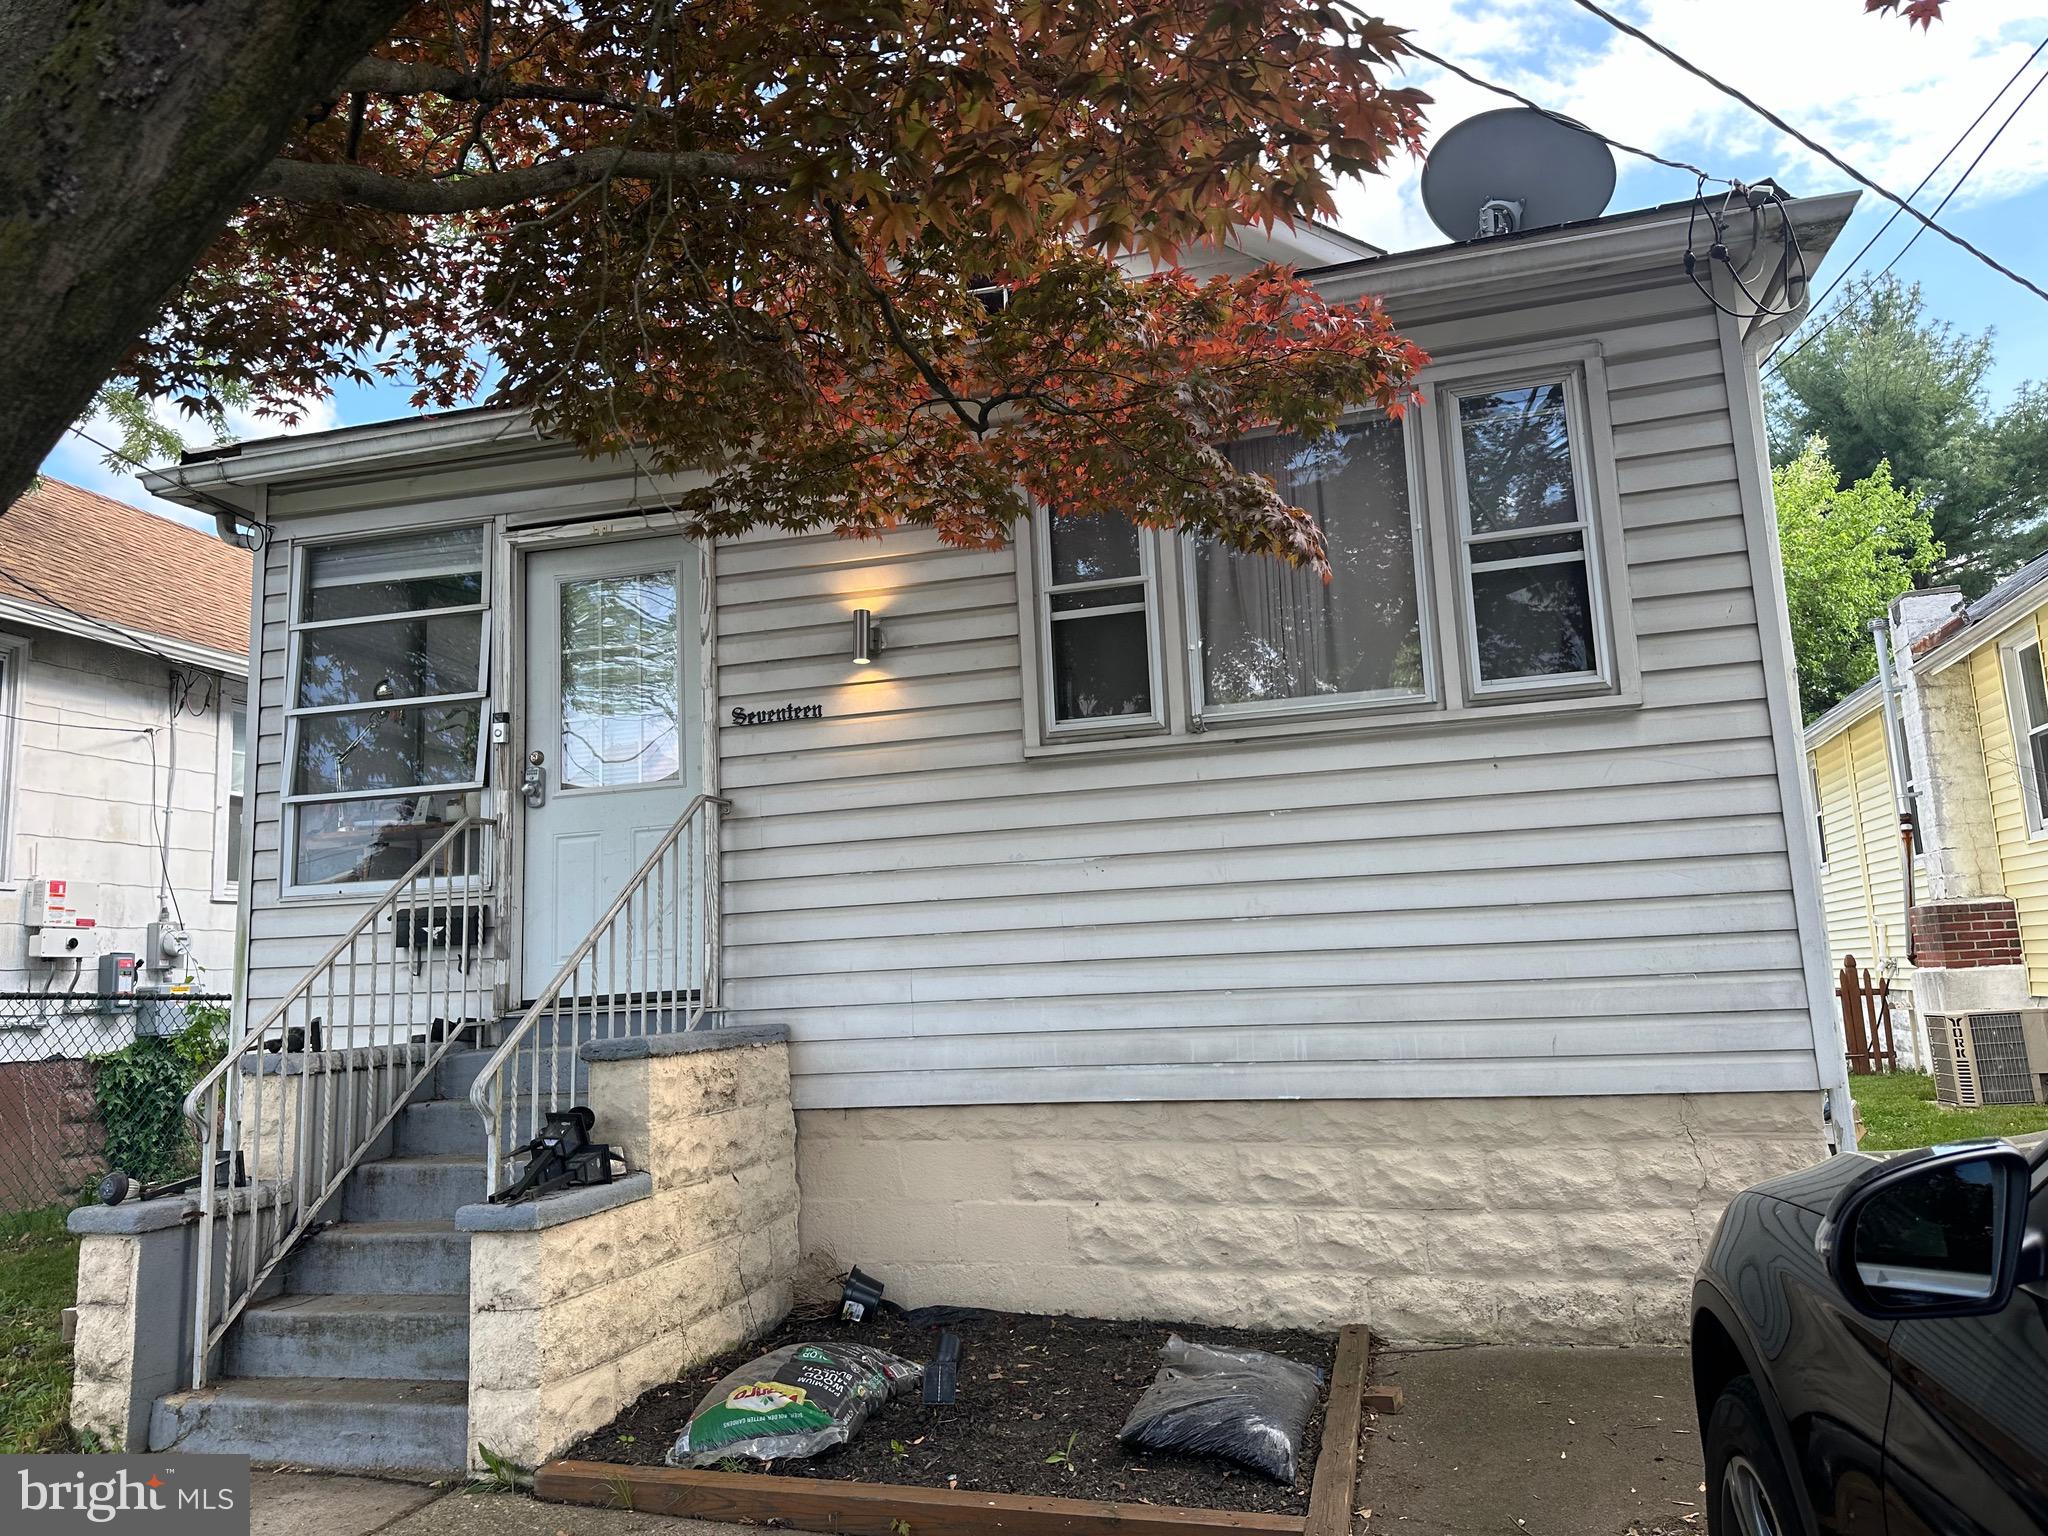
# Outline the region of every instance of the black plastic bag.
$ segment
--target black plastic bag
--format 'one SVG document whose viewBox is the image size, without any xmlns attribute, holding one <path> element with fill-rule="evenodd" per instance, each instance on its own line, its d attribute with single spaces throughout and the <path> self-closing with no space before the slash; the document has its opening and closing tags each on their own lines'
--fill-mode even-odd
<svg viewBox="0 0 2048 1536">
<path fill-rule="evenodd" d="M 1190 1343 L 1173 1334 L 1161 1349 L 1162 1366 L 1118 1435 L 1125 1445 L 1192 1455 L 1221 1457 L 1260 1472 L 1285 1485 L 1295 1481 L 1304 1429 L 1320 1398 L 1324 1378 L 1321 1370 L 1260 1351 L 1226 1349 Z"/>
</svg>

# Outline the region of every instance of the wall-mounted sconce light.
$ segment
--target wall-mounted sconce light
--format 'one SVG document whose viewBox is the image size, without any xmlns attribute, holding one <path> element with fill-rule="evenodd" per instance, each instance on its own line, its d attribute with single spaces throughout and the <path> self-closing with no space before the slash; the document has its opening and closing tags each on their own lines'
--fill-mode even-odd
<svg viewBox="0 0 2048 1536">
<path fill-rule="evenodd" d="M 852 661 L 858 665 L 867 665 L 884 644 L 882 626 L 874 620 L 871 610 L 863 608 L 854 611 L 854 627 Z"/>
</svg>

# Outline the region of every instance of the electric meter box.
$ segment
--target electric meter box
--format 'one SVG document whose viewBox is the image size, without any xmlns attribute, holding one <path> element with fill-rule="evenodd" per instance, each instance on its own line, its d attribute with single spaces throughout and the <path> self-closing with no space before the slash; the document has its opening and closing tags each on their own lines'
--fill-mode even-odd
<svg viewBox="0 0 2048 1536">
<path fill-rule="evenodd" d="M 52 877 L 30 882 L 24 894 L 22 925 L 31 930 L 93 929 L 97 926 L 97 887 L 90 883 Z"/>
</svg>

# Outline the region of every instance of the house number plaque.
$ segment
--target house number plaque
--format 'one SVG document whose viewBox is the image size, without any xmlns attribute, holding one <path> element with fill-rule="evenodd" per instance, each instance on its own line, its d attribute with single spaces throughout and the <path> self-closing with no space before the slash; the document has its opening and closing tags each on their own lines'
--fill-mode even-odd
<svg viewBox="0 0 2048 1536">
<path fill-rule="evenodd" d="M 730 723 L 734 726 L 752 726 L 793 721 L 823 719 L 824 706 L 788 703 L 773 708 L 756 710 L 735 706 L 730 713 Z"/>
</svg>

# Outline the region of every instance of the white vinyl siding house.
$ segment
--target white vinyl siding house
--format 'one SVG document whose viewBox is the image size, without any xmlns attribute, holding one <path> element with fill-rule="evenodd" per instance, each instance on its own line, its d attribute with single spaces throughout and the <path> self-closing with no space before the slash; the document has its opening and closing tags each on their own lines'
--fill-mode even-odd
<svg viewBox="0 0 2048 1536">
<path fill-rule="evenodd" d="M 1106 1201 L 1139 1213 L 1173 1177 L 1094 1193 L 983 1136 L 1102 1141 L 1099 1169 L 1219 1165 L 1212 1189 L 1238 1190 L 1274 1136 L 1400 1121 L 1392 1103 L 1593 1172 L 1571 1184 L 1588 1233 L 1635 1221 L 1654 1281 L 1590 1279 L 1600 1262 L 1543 1226 L 1538 1287 L 1600 1285 L 1614 1338 L 1672 1338 L 1667 1279 L 1691 1268 L 1706 1184 L 1678 1122 L 1715 1142 L 1717 1178 L 1789 1168 L 1817 1154 L 1842 1072 L 1755 370 L 1773 323 L 1719 313 L 1682 273 L 1684 207 L 1328 268 L 1316 280 L 1333 300 L 1375 294 L 1430 357 L 1418 403 L 1396 421 L 1360 413 L 1328 453 L 1266 437 L 1228 446 L 1320 519 L 1332 551 L 1332 582 L 1121 525 L 1036 520 L 1005 550 L 956 550 L 917 530 L 867 540 L 761 533 L 703 548 L 682 539 L 661 483 L 539 440 L 521 414 L 491 410 L 254 445 L 186 464 L 155 487 L 233 500 L 270 531 L 258 557 L 247 1007 L 259 1018 L 353 922 L 375 885 L 296 875 L 304 807 L 372 799 L 385 851 L 464 806 L 496 822 L 494 959 L 508 1007 L 537 992 L 522 952 L 563 940 L 520 778 L 537 767 L 558 809 L 566 704 L 535 726 L 534 682 L 568 664 L 542 573 L 573 559 L 661 571 L 681 627 L 637 677 L 681 675 L 684 699 L 619 751 L 661 742 L 664 823 L 700 791 L 721 795 L 720 1017 L 787 1026 L 809 1241 L 864 1258 L 965 1200 L 948 1299 L 1102 1308 L 1078 1211 Z M 473 601 L 379 607 L 377 621 L 461 609 L 460 680 L 365 672 L 347 696 L 304 697 L 307 572 L 368 547 L 418 569 L 429 543 L 476 539 Z M 460 713 L 439 754 L 309 783 L 304 735 L 317 715 L 431 706 Z M 1424 1197 L 1388 1150 L 1385 1180 L 1346 1172 L 1318 1208 L 1360 1232 L 1379 1198 L 1478 1213 L 1522 1208 L 1477 1150 Z M 1447 1257 L 1394 1337 L 1532 1337 L 1538 1328 Z M 1838 196 L 1793 205 L 1816 262 L 1853 202 Z M 1241 1151 L 1113 1153 L 1127 1138 L 1199 1145 L 1207 1123 Z M 1019 1243 L 1048 1255 L 1013 1291 L 990 1278 Z M 856 660 L 856 612 L 883 642 Z"/>
</svg>

